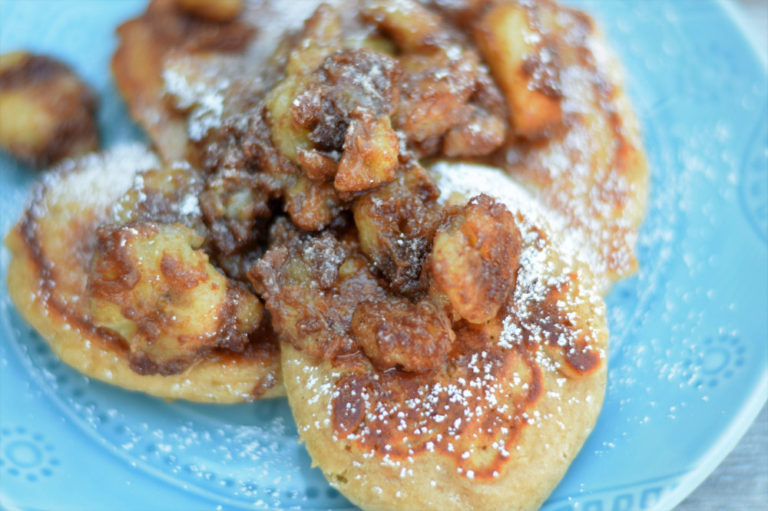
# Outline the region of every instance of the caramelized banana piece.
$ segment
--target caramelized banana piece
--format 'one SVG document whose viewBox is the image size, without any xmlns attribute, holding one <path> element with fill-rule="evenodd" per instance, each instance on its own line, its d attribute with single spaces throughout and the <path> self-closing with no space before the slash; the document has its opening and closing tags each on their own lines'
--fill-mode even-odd
<svg viewBox="0 0 768 511">
<path fill-rule="evenodd" d="M 147 170 L 136 175 L 132 187 L 115 202 L 112 208 L 114 223 L 125 224 L 136 222 L 181 223 L 203 236 L 207 234 L 203 221 L 198 197 L 202 189 L 203 183 L 197 172 L 187 165 L 167 165 Z"/>
<path fill-rule="evenodd" d="M 505 206 L 486 195 L 479 195 L 473 199 L 457 214 L 448 220 L 447 225 L 438 230 L 434 240 L 431 269 L 436 289 L 447 296 L 451 304 L 461 317 L 472 323 L 482 323 L 494 317 L 506 301 L 508 293 L 514 288 L 517 269 L 519 265 L 521 238 L 512 215 Z"/>
<path fill-rule="evenodd" d="M 476 108 L 467 123 L 452 127 L 445 135 L 443 142 L 443 151 L 447 157 L 474 156 L 483 156 L 491 153 L 502 144 L 506 135 L 506 125 L 500 117 L 483 112 Z"/>
<path fill-rule="evenodd" d="M 282 339 L 295 343 L 296 347 L 320 357 L 325 356 L 332 357 L 348 355 L 357 351 L 357 345 L 348 334 L 349 323 L 356 308 L 362 300 L 380 300 L 385 294 L 378 281 L 370 271 L 368 261 L 356 248 L 356 243 L 341 241 L 328 231 L 316 236 L 306 235 L 297 235 L 289 230 L 274 238 L 270 248 L 249 272 L 248 278 L 264 300 L 274 327 Z"/>
<path fill-rule="evenodd" d="M 322 3 L 305 23 L 298 42 L 293 48 L 288 57 L 286 68 L 287 75 L 296 75 L 309 73 L 318 67 L 327 56 L 342 47 L 342 35 L 341 18 L 338 11 Z"/>
<path fill-rule="evenodd" d="M 293 186 L 289 188 L 285 200 L 285 209 L 294 223 L 302 229 L 308 231 L 318 231 L 328 226 L 331 222 L 343 209 L 343 205 L 332 184 L 313 181 L 301 175 Z"/>
<path fill-rule="evenodd" d="M 383 115 L 375 118 L 371 115 L 362 114 L 352 119 L 347 130 L 342 155 L 334 181 L 334 187 L 340 192 L 354 192 L 366 190 L 391 181 L 395 178 L 395 168 L 398 162 L 399 146 L 399 140 L 392 128 L 389 117 Z"/>
<path fill-rule="evenodd" d="M 323 61 L 328 55 L 341 48 L 341 20 L 338 12 L 326 5 L 321 5 L 305 23 L 297 43 L 291 47 L 287 58 L 285 78 L 280 82 L 267 94 L 266 101 L 273 141 L 280 152 L 293 163 L 301 163 L 299 155 L 313 148 L 309 137 L 310 129 L 295 120 L 293 103 L 311 81 L 309 76 Z"/>
<path fill-rule="evenodd" d="M 415 304 L 406 299 L 395 297 L 379 301 L 366 301 L 358 305 L 352 317 L 350 329 L 362 349 L 377 368 L 384 371 L 397 367 L 406 371 L 417 372 L 431 369 L 442 364 L 455 338 L 451 323 L 447 315 L 427 299 L 422 300 Z"/>
<path fill-rule="evenodd" d="M 439 44 L 445 29 L 439 15 L 422 6 L 417 2 L 410 0 L 401 0 L 394 2 L 387 0 L 375 0 L 370 2 L 360 11 L 363 18 L 376 24 L 379 29 L 392 38 L 399 49 L 404 52 L 411 52 L 423 49 L 428 46 Z"/>
<path fill-rule="evenodd" d="M 504 94 L 509 108 L 510 120 L 517 134 L 529 138 L 545 136 L 562 121 L 561 96 L 557 58 L 557 52 L 535 28 L 538 24 L 536 6 L 531 7 L 515 2 L 504 2 L 490 9 L 479 21 L 475 29 L 475 38 L 481 53 Z"/>
<path fill-rule="evenodd" d="M 98 149 L 99 141 L 96 119 L 97 101 L 93 92 L 68 66 L 50 57 L 22 52 L 14 52 L 0 56 L 0 145 L 15 157 L 28 164 L 38 167 L 48 166 L 63 158 L 81 155 Z"/>
<path fill-rule="evenodd" d="M 420 142 L 441 136 L 452 127 L 462 123 L 468 119 L 472 111 L 467 103 L 475 91 L 478 67 L 478 56 L 473 52 L 454 46 L 450 52 L 436 51 L 428 53 L 415 53 L 402 56 L 400 62 L 404 72 L 402 87 L 402 99 L 394 119 L 395 126 L 406 133 L 410 141 Z"/>
<path fill-rule="evenodd" d="M 176 0 L 176 4 L 183 10 L 199 17 L 213 21 L 229 21 L 237 17 L 243 8 L 243 0 Z"/>
<path fill-rule="evenodd" d="M 411 297 L 421 289 L 420 276 L 422 264 L 431 248 L 431 241 L 442 217 L 437 201 L 439 191 L 425 169 L 417 164 L 406 172 L 400 172 L 395 181 L 357 199 L 353 206 L 353 214 L 358 233 L 361 249 L 388 281 L 391 289 Z"/>
<path fill-rule="evenodd" d="M 89 278 L 90 309 L 94 324 L 120 335 L 129 345 L 131 367 L 140 374 L 173 374 L 181 372 L 213 348 L 224 348 L 241 352 L 248 341 L 248 335 L 257 329 L 262 315 L 262 306 L 256 297 L 242 287 L 229 281 L 208 262 L 208 257 L 199 247 L 204 239 L 191 230 L 179 224 L 134 223 L 118 227 L 105 227 L 100 229 Z"/>
<path fill-rule="evenodd" d="M 279 150 L 289 159 L 300 164 L 308 177 L 314 180 L 333 180 L 335 189 L 341 193 L 360 192 L 393 180 L 401 142 L 391 125 L 390 116 L 399 97 L 399 89 L 396 84 L 399 77 L 399 67 L 394 59 L 368 49 L 342 49 L 329 54 L 310 74 L 290 75 L 274 88 L 267 99 L 273 139 Z"/>
</svg>

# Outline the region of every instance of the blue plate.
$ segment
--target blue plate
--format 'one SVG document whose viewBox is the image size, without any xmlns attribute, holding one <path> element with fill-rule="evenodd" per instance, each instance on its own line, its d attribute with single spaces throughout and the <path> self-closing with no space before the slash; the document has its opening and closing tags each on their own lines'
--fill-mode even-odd
<svg viewBox="0 0 768 511">
<path fill-rule="evenodd" d="M 641 119 L 652 172 L 651 202 L 639 245 L 641 272 L 616 286 L 609 297 L 612 355 L 607 400 L 595 431 L 544 509 L 552 511 L 670 509 L 702 481 L 736 443 L 768 396 L 768 98 L 766 72 L 722 3 L 689 0 L 672 2 L 579 1 L 599 19 L 626 67 L 628 88 Z M 345 509 L 353 507 L 326 483 L 301 446 L 287 404 L 283 399 L 233 406 L 211 406 L 179 402 L 170 403 L 87 379 L 60 362 L 16 312 L 4 289 L 9 253 L 3 248 L 0 300 L 0 508 L 30 510 L 184 509 L 189 510 L 254 509 Z M 129 120 L 109 74 L 108 61 L 115 45 L 114 26 L 142 10 L 144 1 L 48 1 L 0 3 L 0 53 L 21 47 L 52 54 L 69 62 L 98 90 L 102 101 L 100 119 L 106 146 L 142 136 Z M 0 167 L 0 232 L 7 232 L 20 213 L 35 175 L 2 157 Z"/>
</svg>

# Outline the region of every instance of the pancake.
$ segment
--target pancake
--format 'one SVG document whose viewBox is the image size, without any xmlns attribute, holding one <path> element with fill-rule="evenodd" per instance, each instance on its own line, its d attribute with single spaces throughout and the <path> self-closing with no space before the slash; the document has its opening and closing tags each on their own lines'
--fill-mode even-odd
<svg viewBox="0 0 768 511">
<path fill-rule="evenodd" d="M 605 277 L 604 288 L 637 270 L 635 244 L 646 206 L 648 182 L 648 170 L 637 121 L 624 88 L 621 69 L 595 22 L 582 11 L 562 6 L 550 0 L 541 0 L 534 2 L 498 2 L 480 18 L 474 27 L 478 46 L 497 80 L 512 82 L 506 89 L 514 133 L 508 142 L 489 162 L 507 170 L 512 177 L 525 186 L 549 208 L 557 211 L 568 220 L 568 229 L 581 235 L 594 252 L 592 267 L 596 275 Z"/>
<path fill-rule="evenodd" d="M 255 278 L 263 284 L 266 308 L 284 311 L 275 326 L 281 337 L 281 354 L 284 382 L 300 438 L 330 483 L 354 503 L 365 510 L 537 509 L 558 483 L 594 425 L 602 404 L 606 379 L 608 333 L 605 321 L 605 307 L 591 271 L 575 259 L 571 242 L 559 238 L 545 210 L 523 190 L 496 170 L 467 166 L 441 166 L 436 169 L 447 209 L 458 207 L 477 191 L 489 191 L 501 200 L 495 202 L 486 195 L 477 196 L 455 214 L 467 216 L 464 234 L 482 239 L 480 252 L 503 253 L 516 270 L 514 281 L 497 312 L 484 310 L 488 303 L 500 302 L 480 281 L 494 269 L 471 257 L 467 248 L 455 250 L 452 237 L 456 217 L 438 228 L 434 248 L 425 265 L 437 287 L 449 296 L 448 306 L 430 291 L 416 299 L 404 301 L 356 263 L 362 255 L 356 242 L 342 236 L 335 240 L 321 236 L 292 247 L 290 242 L 273 247 L 257 265 Z M 519 231 L 519 252 L 500 250 L 513 230 Z M 301 279 L 320 272 L 325 282 L 305 284 Z M 467 271 L 462 262 L 471 261 L 484 268 L 482 272 Z M 454 284 L 440 284 L 440 273 L 454 279 Z M 491 218 L 468 219 L 484 210 Z M 477 186 L 464 188 L 475 175 Z M 447 253 L 451 266 L 441 267 Z M 498 213 L 501 204 L 512 213 Z M 441 302 L 448 312 L 441 317 Z"/>
<path fill-rule="evenodd" d="M 142 391 L 162 398 L 223 403 L 245 401 L 281 394 L 279 361 L 276 345 L 267 339 L 250 343 L 237 351 L 217 348 L 194 353 L 195 358 L 155 368 L 135 356 L 144 348 L 121 336 L 119 327 L 94 320 L 92 261 L 100 243 L 100 227 L 118 222 L 136 229 L 149 224 L 137 222 L 142 215 L 162 226 L 173 220 L 195 226 L 197 200 L 164 200 L 147 184 L 154 180 L 177 183 L 172 179 L 182 176 L 185 183 L 195 182 L 183 167 L 161 175 L 156 157 L 141 146 L 124 146 L 105 153 L 66 161 L 46 175 L 34 191 L 28 207 L 17 226 L 9 232 L 6 242 L 12 254 L 8 275 L 9 294 L 23 317 L 34 327 L 63 361 L 86 375 L 132 390 Z M 190 190 L 178 185 L 168 196 L 177 198 Z M 206 280 L 220 283 L 226 277 L 219 275 Z M 179 230 L 188 228 L 178 224 L 169 224 Z M 163 327 L 170 330 L 172 322 Z M 205 259 L 198 251 L 193 254 Z"/>
</svg>

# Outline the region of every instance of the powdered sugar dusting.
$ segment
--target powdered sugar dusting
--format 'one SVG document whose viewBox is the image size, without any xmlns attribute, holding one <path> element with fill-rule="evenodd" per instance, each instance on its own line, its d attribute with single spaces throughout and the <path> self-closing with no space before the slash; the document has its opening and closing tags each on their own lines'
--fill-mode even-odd
<svg viewBox="0 0 768 511">
<path fill-rule="evenodd" d="M 32 204 L 33 208 L 38 216 L 45 213 L 38 208 L 45 208 L 47 204 L 54 204 L 64 201 L 86 202 L 96 209 L 108 207 L 116 198 L 130 187 L 137 172 L 150 169 L 158 165 L 157 157 L 145 146 L 140 144 L 128 144 L 115 147 L 103 153 L 93 153 L 80 158 L 65 160 L 44 177 L 43 184 L 47 190 L 45 204 Z"/>
<path fill-rule="evenodd" d="M 231 84 L 227 76 L 209 74 L 204 68 L 201 62 L 197 62 L 193 59 L 186 58 L 175 61 L 172 65 L 165 68 L 162 75 L 166 91 L 175 101 L 176 107 L 189 112 L 187 120 L 188 135 L 193 140 L 201 140 L 209 130 L 220 126 L 224 109 L 224 91 Z"/>
<path fill-rule="evenodd" d="M 564 235 L 555 237 L 556 228 L 565 224 L 563 220 L 549 214 L 526 192 L 498 170 L 474 165 L 437 163 L 433 168 L 444 200 L 465 200 L 485 191 L 505 204 L 513 213 L 522 238 L 522 248 L 515 289 L 507 304 L 501 330 L 486 347 L 471 350 L 452 362 L 450 374 L 411 375 L 407 383 L 393 372 L 348 374 L 343 371 L 324 371 L 313 365 L 297 367 L 300 385 L 311 395 L 310 404 L 325 403 L 325 411 L 336 426 L 333 431 L 334 441 L 352 442 L 360 450 L 363 459 L 375 459 L 385 466 L 393 467 L 401 477 L 407 477 L 415 460 L 427 453 L 439 453 L 452 460 L 452 470 L 466 478 L 485 480 L 498 478 L 511 455 L 521 427 L 540 427 L 551 421 L 560 422 L 561 406 L 556 412 L 539 410 L 537 403 L 543 392 L 548 400 L 559 401 L 567 380 L 580 377 L 567 367 L 571 357 L 596 356 L 602 361 L 604 305 L 586 270 L 576 258 L 578 242 Z M 313 429 L 327 431 L 329 419 L 318 419 L 303 425 L 300 432 L 306 433 Z M 577 398 L 569 397 L 567 406 L 580 406 Z M 592 312 L 582 316 L 580 306 Z M 556 376 L 542 378 L 540 371 Z M 556 381 L 557 385 L 547 388 L 548 381 Z M 563 299 L 552 297 L 561 290 Z"/>
<path fill-rule="evenodd" d="M 582 231 L 571 227 L 568 220 L 557 211 L 547 208 L 504 172 L 496 168 L 472 163 L 439 161 L 430 168 L 436 174 L 441 192 L 441 200 L 445 201 L 456 195 L 467 198 L 483 193 L 488 195 L 505 204 L 511 212 L 523 214 L 527 224 L 542 229 L 555 238 L 559 253 L 564 260 L 577 262 L 590 270 L 598 288 L 603 289 L 609 286 L 605 276 L 605 264 L 601 257 L 590 247 L 594 246 L 587 242 Z"/>
</svg>

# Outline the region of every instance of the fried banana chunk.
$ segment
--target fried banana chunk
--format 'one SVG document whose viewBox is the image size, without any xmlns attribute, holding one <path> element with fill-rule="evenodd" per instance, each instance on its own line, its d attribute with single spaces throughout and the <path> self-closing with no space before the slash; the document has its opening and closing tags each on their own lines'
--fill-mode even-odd
<svg viewBox="0 0 768 511">
<path fill-rule="evenodd" d="M 46 167 L 64 158 L 78 156 L 98 149 L 99 139 L 96 119 L 97 101 L 95 94 L 68 66 L 50 57 L 22 52 L 13 52 L 0 56 L 0 145 L 19 160 L 36 167 Z"/>
<path fill-rule="evenodd" d="M 325 58 L 317 69 L 307 75 L 290 75 L 274 89 L 267 100 L 273 127 L 273 139 L 283 153 L 301 166 L 312 180 L 333 180 L 334 188 L 340 193 L 364 191 L 393 180 L 398 159 L 400 142 L 391 124 L 390 118 L 399 97 L 399 89 L 396 85 L 399 77 L 399 69 L 396 62 L 388 56 L 364 48 L 337 50 Z"/>
<path fill-rule="evenodd" d="M 417 372 L 431 369 L 437 365 L 436 361 L 444 360 L 456 337 L 448 316 L 428 299 L 423 299 L 415 304 L 406 299 L 393 297 L 382 301 L 365 301 L 358 305 L 353 314 L 350 329 L 362 350 L 379 370 L 386 370 L 396 367 L 406 371 Z"/>
<path fill-rule="evenodd" d="M 528 138 L 538 138 L 547 135 L 562 122 L 561 92 L 557 50 L 540 32 L 537 5 L 530 6 L 515 2 L 503 2 L 491 8 L 478 22 L 475 31 L 475 38 L 481 53 L 504 94 L 508 104 L 511 122 L 516 134 Z"/>
<path fill-rule="evenodd" d="M 215 348 L 226 348 L 232 351 L 242 351 L 248 341 L 248 335 L 258 328 L 262 315 L 262 306 L 258 299 L 241 285 L 227 279 L 208 262 L 208 256 L 199 248 L 204 239 L 182 224 L 135 223 L 117 227 L 104 227 L 99 230 L 96 250 L 90 270 L 88 286 L 92 319 L 96 325 L 120 335 L 129 345 L 131 367 L 140 374 L 177 374 L 193 364 L 197 358 Z"/>
<path fill-rule="evenodd" d="M 471 200 L 459 213 L 451 217 L 435 236 L 431 264 L 432 276 L 437 290 L 447 295 L 450 303 L 460 316 L 471 323 L 482 323 L 494 318 L 507 299 L 508 294 L 515 286 L 516 273 L 519 266 L 521 239 L 513 217 L 505 206 L 486 195 L 479 195 Z"/>
<path fill-rule="evenodd" d="M 394 2 L 387 0 L 371 0 L 362 9 L 361 14 L 364 18 L 376 24 L 380 30 L 392 38 L 397 47 L 406 52 L 418 51 L 431 46 L 436 46 L 444 41 L 444 27 L 439 15 L 429 10 L 417 2 L 410 1 Z"/>
<path fill-rule="evenodd" d="M 380 299 L 385 295 L 376 278 L 369 270 L 367 260 L 350 240 L 340 241 L 327 231 L 318 236 L 298 235 L 294 231 L 280 237 L 249 272 L 249 278 L 264 300 L 271 317 L 273 326 L 283 339 L 292 342 L 297 348 L 309 351 L 319 357 L 347 355 L 356 351 L 356 345 L 347 331 L 353 313 L 359 302 L 366 299 Z"/>
<path fill-rule="evenodd" d="M 386 279 L 392 289 L 406 296 L 413 296 L 421 290 L 422 284 L 419 278 L 423 261 L 431 249 L 431 244 L 434 234 L 442 219 L 442 214 L 437 202 L 439 191 L 425 169 L 415 163 L 407 172 L 400 172 L 396 180 L 356 200 L 353 206 L 353 213 L 362 250 Z"/>
</svg>

